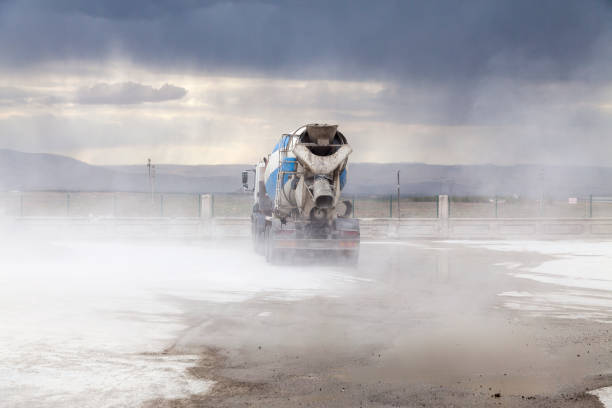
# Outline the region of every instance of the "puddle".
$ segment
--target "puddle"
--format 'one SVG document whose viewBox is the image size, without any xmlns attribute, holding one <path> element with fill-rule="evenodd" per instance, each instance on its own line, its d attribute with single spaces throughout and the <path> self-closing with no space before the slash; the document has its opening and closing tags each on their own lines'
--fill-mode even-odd
<svg viewBox="0 0 612 408">
<path fill-rule="evenodd" d="M 606 388 L 601 388 L 596 390 L 590 391 L 589 394 L 594 395 L 598 397 L 605 408 L 612 408 L 612 387 L 604 387 Z"/>
<path fill-rule="evenodd" d="M 536 290 L 524 291 L 506 291 L 499 294 L 504 300 L 504 307 L 514 310 L 520 310 L 533 315 L 572 319 L 587 319 L 599 322 L 612 323 L 612 260 L 612 245 L 608 242 L 576 241 L 449 241 L 474 247 L 506 252 L 528 252 L 554 256 L 554 259 L 547 260 L 536 266 L 527 266 L 519 262 L 504 262 L 495 264 L 495 266 L 504 267 L 511 276 L 552 285 L 553 289 L 545 292 Z"/>
</svg>

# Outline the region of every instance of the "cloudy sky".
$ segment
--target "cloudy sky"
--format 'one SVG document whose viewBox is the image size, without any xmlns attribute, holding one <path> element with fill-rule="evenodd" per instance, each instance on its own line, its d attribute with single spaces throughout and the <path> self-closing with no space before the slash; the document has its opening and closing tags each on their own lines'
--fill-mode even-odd
<svg viewBox="0 0 612 408">
<path fill-rule="evenodd" d="M 337 122 L 355 148 L 354 161 L 389 162 L 405 161 L 447 164 L 492 163 L 594 164 L 612 166 L 612 1 L 595 0 L 351 1 L 237 1 L 156 0 L 146 1 L 0 0 L 0 148 L 65 154 L 96 164 L 144 163 L 148 156 L 157 162 L 185 163 L 252 163 L 268 152 L 280 135 L 308 122 Z"/>
</svg>

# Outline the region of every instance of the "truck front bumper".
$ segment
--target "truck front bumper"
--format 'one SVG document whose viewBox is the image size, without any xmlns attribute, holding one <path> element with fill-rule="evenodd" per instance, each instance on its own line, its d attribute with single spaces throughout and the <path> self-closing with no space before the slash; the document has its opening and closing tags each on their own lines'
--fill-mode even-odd
<svg viewBox="0 0 612 408">
<path fill-rule="evenodd" d="M 313 250 L 318 251 L 337 251 L 358 250 L 360 242 L 358 239 L 274 239 L 271 243 L 275 249 Z"/>
</svg>

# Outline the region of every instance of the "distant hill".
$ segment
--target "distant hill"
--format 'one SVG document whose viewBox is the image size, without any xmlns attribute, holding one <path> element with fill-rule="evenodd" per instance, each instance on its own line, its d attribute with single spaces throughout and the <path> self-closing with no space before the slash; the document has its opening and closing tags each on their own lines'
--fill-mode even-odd
<svg viewBox="0 0 612 408">
<path fill-rule="evenodd" d="M 49 154 L 36 154 L 0 149 L 0 191 L 121 191 L 150 192 L 146 166 L 95 166 L 64 156 Z M 158 165 L 155 181 L 156 191 L 189 193 L 204 192 L 240 192 L 240 172 L 245 166 L 188 166 Z M 207 170 L 197 169 L 191 176 L 188 170 L 192 168 L 211 168 Z"/>
<path fill-rule="evenodd" d="M 591 166 L 548 166 L 526 165 L 505 166 L 487 165 L 431 165 L 419 163 L 395 163 L 389 164 L 357 163 L 350 166 L 350 183 L 346 193 L 363 191 L 380 194 L 396 191 L 396 172 L 400 169 L 401 189 L 402 193 L 420 195 L 450 194 L 455 195 L 514 195 L 538 197 L 543 193 L 547 196 L 559 197 L 597 195 L 612 195 L 612 168 Z"/>
<path fill-rule="evenodd" d="M 558 197 L 597 195 L 612 196 L 612 168 L 589 166 L 547 166 L 525 165 L 507 166 L 485 165 L 431 165 L 419 163 L 351 163 L 349 167 L 349 181 L 345 190 L 346 194 L 372 195 L 377 194 L 394 194 L 396 190 L 396 171 L 400 170 L 402 195 L 436 195 L 441 193 L 456 195 L 518 195 L 535 197 L 541 194 Z M 0 149 L 0 191 L 124 191 L 145 192 L 149 191 L 146 165 L 118 166 L 95 166 L 64 156 L 49 154 L 36 154 Z M 253 165 L 204 165 L 190 166 L 166 164 L 158 164 L 156 168 L 156 191 L 189 193 L 204 192 L 232 193 L 241 191 L 240 172 Z"/>
</svg>

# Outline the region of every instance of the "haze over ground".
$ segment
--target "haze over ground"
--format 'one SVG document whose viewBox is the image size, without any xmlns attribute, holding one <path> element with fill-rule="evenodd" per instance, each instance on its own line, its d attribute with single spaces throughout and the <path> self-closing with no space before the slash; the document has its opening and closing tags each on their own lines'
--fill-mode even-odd
<svg viewBox="0 0 612 408">
<path fill-rule="evenodd" d="M 440 407 L 573 408 L 612 407 L 612 244 L 612 3 L 608 0 L 310 0 L 0 0 L 0 406 L 15 408 L 95 407 L 190 408 L 248 406 L 252 408 L 435 406 Z M 327 156 L 289 181 L 268 160 L 268 198 L 246 191 L 232 195 L 201 196 L 197 193 L 241 191 L 240 173 L 268 154 L 281 135 L 309 122 L 337 123 L 352 145 L 347 186 L 339 203 L 340 166 Z M 395 198 L 396 170 L 400 169 L 402 195 L 430 196 L 423 199 Z M 147 170 L 147 158 L 156 166 L 155 178 Z"/>
<path fill-rule="evenodd" d="M 438 164 L 569 164 L 610 166 L 612 110 L 612 5 L 604 0 L 569 1 L 561 0 L 492 2 L 488 1 L 384 1 L 289 2 L 255 1 L 153 1 L 59 2 L 2 0 L 0 10 L 0 148 L 62 154 L 99 165 L 140 163 L 149 156 L 158 162 L 185 164 L 252 163 L 268 152 L 282 132 L 287 132 L 308 121 L 338 123 L 355 148 L 353 162 L 418 162 Z"/>
<path fill-rule="evenodd" d="M 390 194 L 396 191 L 396 171 L 401 170 L 401 191 L 403 195 L 414 196 L 448 194 L 461 196 L 476 195 L 526 196 L 530 198 L 549 197 L 565 199 L 570 196 L 586 198 L 590 195 L 612 196 L 609 180 L 612 179 L 612 168 L 592 166 L 536 166 L 524 165 L 506 166 L 484 165 L 461 165 L 449 166 L 418 163 L 350 163 L 350 181 L 344 191 L 347 195 Z M 32 154 L 0 149 L 0 191 L 120 191 L 149 192 L 151 188 L 145 164 L 118 166 L 95 166 L 64 156 L 44 154 Z M 242 170 L 252 168 L 253 164 L 209 165 L 188 165 L 156 164 L 155 191 L 163 193 L 247 193 L 242 190 L 240 175 Z"/>
</svg>

